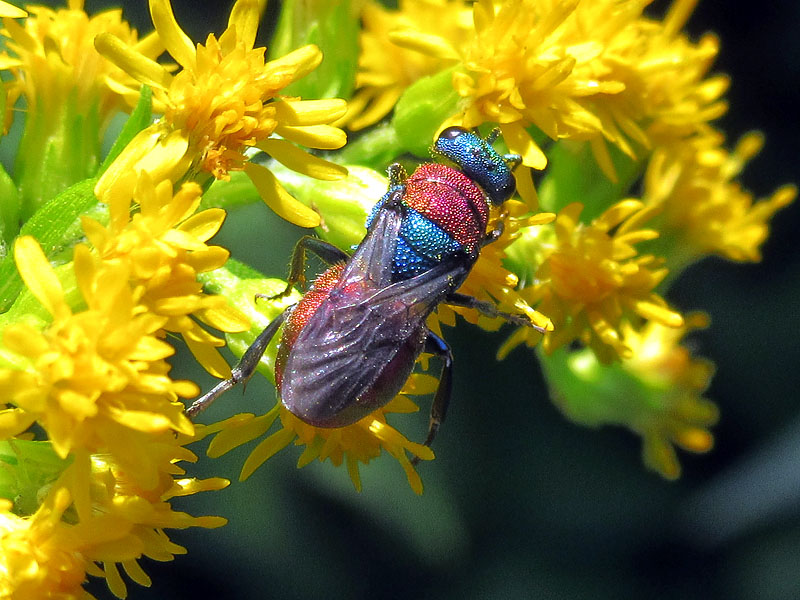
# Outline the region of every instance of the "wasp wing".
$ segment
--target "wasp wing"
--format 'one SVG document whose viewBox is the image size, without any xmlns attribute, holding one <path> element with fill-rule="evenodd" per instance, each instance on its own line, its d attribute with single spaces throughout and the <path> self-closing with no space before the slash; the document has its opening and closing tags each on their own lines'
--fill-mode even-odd
<svg viewBox="0 0 800 600">
<path fill-rule="evenodd" d="M 403 222 L 405 207 L 401 204 L 402 192 L 396 192 L 388 197 L 377 212 L 369 227 L 367 234 L 348 261 L 340 278 L 336 288 L 344 288 L 354 283 L 369 282 L 374 288 L 379 289 L 388 286 L 391 282 L 392 268 L 399 232 Z"/>
<path fill-rule="evenodd" d="M 467 270 L 459 260 L 446 261 L 429 271 L 407 280 L 391 283 L 392 262 L 402 215 L 399 208 L 387 207 L 378 212 L 367 235 L 347 264 L 339 281 L 306 324 L 294 344 L 285 365 L 281 400 L 290 410 L 309 423 L 321 426 L 338 427 L 355 422 L 390 400 L 401 388 L 411 371 L 427 335 L 425 319 L 446 294 L 466 276 Z"/>
</svg>

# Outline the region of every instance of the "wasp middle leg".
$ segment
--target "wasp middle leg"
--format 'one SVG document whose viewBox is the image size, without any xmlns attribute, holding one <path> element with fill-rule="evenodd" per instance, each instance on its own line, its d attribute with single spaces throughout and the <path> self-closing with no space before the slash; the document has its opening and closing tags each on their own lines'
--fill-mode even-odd
<svg viewBox="0 0 800 600">
<path fill-rule="evenodd" d="M 301 237 L 294 248 L 292 254 L 286 288 L 281 292 L 275 295 L 257 294 L 256 297 L 260 299 L 275 300 L 280 299 L 288 295 L 297 283 L 305 284 L 305 273 L 306 253 L 310 252 L 314 254 L 327 264 L 331 265 L 348 260 L 349 255 L 335 246 L 314 236 L 308 235 Z"/>
</svg>

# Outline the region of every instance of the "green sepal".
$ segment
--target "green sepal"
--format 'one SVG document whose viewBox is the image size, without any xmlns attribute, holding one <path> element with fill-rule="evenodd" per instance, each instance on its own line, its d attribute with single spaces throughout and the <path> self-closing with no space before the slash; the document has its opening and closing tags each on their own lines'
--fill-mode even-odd
<svg viewBox="0 0 800 600">
<path fill-rule="evenodd" d="M 589 223 L 614 203 L 624 198 L 635 181 L 639 178 L 645 165 L 644 161 L 635 161 L 610 144 L 609 149 L 617 177 L 617 182 L 611 181 L 598 164 L 588 143 L 562 140 L 549 146 L 547 152 L 548 164 L 546 173 L 537 185 L 540 209 L 544 211 L 557 213 L 570 203 L 580 202 L 585 206 L 580 218 L 582 222 Z"/>
<path fill-rule="evenodd" d="M 20 199 L 15 182 L 11 178 L 6 171 L 4 167 L 0 164 L 0 260 L 4 259 L 8 253 L 11 243 L 18 233 L 20 225 L 19 221 L 20 207 Z"/>
<path fill-rule="evenodd" d="M 388 181 L 384 175 L 366 167 L 346 165 L 348 172 L 348 178 L 335 181 L 321 181 L 298 174 L 279 165 L 270 165 L 270 169 L 274 172 L 286 189 L 301 202 L 312 207 L 321 215 L 322 224 L 315 229 L 319 237 L 348 252 L 363 239 L 366 233 L 366 218 L 374 206 L 388 190 Z"/>
<path fill-rule="evenodd" d="M 39 209 L 21 228 L 19 235 L 31 235 L 38 241 L 48 259 L 52 261 L 67 260 L 71 257 L 71 248 L 84 236 L 80 219 L 82 215 L 88 215 L 102 222 L 107 222 L 107 212 L 104 206 L 99 205 L 93 192 L 97 179 L 87 179 L 76 184 L 59 194 L 52 200 Z M 0 263 L 0 312 L 6 312 L 24 287 L 15 265 L 13 253 L 9 253 Z"/>
<path fill-rule="evenodd" d="M 126 121 L 99 169 L 97 175 L 102 175 L 105 171 L 134 137 L 151 123 L 152 119 L 152 89 L 148 86 L 144 85 L 141 87 L 139 99 L 135 108 Z"/>
<path fill-rule="evenodd" d="M 283 292 L 286 287 L 286 281 L 267 277 L 254 269 L 233 259 L 229 259 L 225 267 L 206 273 L 200 274 L 198 278 L 208 292 L 225 296 L 235 306 L 250 319 L 251 326 L 248 331 L 237 333 L 229 333 L 225 335 L 228 347 L 237 358 L 241 357 L 267 325 L 289 306 L 295 303 L 299 298 L 299 293 L 294 291 L 286 297 L 275 301 L 256 299 L 256 294 L 275 295 Z M 274 384 L 274 369 L 279 335 L 276 335 L 269 345 L 257 369 L 263 375 Z"/>
<path fill-rule="evenodd" d="M 358 135 L 350 140 L 346 146 L 335 154 L 336 162 L 343 164 L 357 164 L 379 170 L 384 169 L 390 163 L 406 151 L 392 123 L 381 123 Z"/>
<path fill-rule="evenodd" d="M 393 117 L 390 122 L 376 126 L 352 139 L 344 149 L 337 154 L 341 162 L 350 164 L 354 163 L 375 168 L 384 167 L 401 155 L 409 153 L 421 158 L 429 157 L 434 137 L 446 119 L 452 117 L 457 111 L 458 95 L 451 85 L 454 67 L 440 72 L 432 76 L 423 77 L 407 88 L 395 105 Z"/>
<path fill-rule="evenodd" d="M 521 287 L 525 287 L 536 280 L 536 273 L 539 267 L 546 259 L 556 241 L 554 227 L 550 224 L 525 227 L 519 231 L 516 238 L 505 250 L 502 262 L 503 266 L 518 276 Z"/>
<path fill-rule="evenodd" d="M 444 121 L 456 113 L 459 96 L 452 86 L 453 67 L 442 71 L 432 76 L 423 77 L 407 88 L 396 104 L 392 123 L 402 150 L 422 157 L 427 156 L 435 135 Z"/>
<path fill-rule="evenodd" d="M 49 486 L 57 480 L 60 475 L 71 462 L 72 458 L 62 459 L 57 455 L 49 441 L 37 441 L 16 439 L 0 441 L 0 481 L 0 497 L 10 500 L 14 503 L 13 512 L 19 516 L 30 516 L 36 512 Z"/>
<path fill-rule="evenodd" d="M 282 93 L 310 99 L 340 97 L 349 98 L 353 91 L 358 61 L 360 23 L 357 7 L 360 3 L 348 1 L 330 2 L 317 0 L 305 2 L 283 2 L 275 35 L 269 48 L 270 59 L 276 59 L 307 44 L 315 44 L 323 53 L 323 61 L 315 70 L 289 85 Z"/>
<path fill-rule="evenodd" d="M 21 219 L 24 223 L 43 205 L 74 184 L 96 174 L 102 140 L 99 107 L 95 104 L 85 105 L 74 93 L 54 109 L 46 108 L 41 104 L 28 107 L 23 135 L 17 153 L 14 171 L 21 199 Z"/>
<path fill-rule="evenodd" d="M 562 347 L 548 355 L 538 346 L 537 353 L 554 402 L 567 418 L 577 423 L 591 427 L 597 427 L 604 424 L 612 424 L 628 426 L 639 421 L 653 410 L 651 403 L 653 399 L 645 383 L 627 371 L 619 362 L 608 365 L 600 363 L 591 349 L 585 348 L 573 352 Z"/>
</svg>

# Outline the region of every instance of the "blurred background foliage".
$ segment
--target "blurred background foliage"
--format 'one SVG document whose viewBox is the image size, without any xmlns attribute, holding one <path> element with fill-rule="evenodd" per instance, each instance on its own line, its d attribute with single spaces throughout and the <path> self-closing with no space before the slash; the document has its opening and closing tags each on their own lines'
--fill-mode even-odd
<svg viewBox="0 0 800 600">
<path fill-rule="evenodd" d="M 298 450 L 290 446 L 247 480 L 220 492 L 187 498 L 181 507 L 192 514 L 218 514 L 230 519 L 225 529 L 175 532 L 172 538 L 190 551 L 173 564 L 147 563 L 156 589 L 129 587 L 129 599 L 220 597 L 235 598 L 503 598 L 800 599 L 800 345 L 800 258 L 793 233 L 800 225 L 800 204 L 795 203 L 777 216 L 760 265 L 732 264 L 713 257 L 689 269 L 670 291 L 668 299 L 683 312 L 699 309 L 709 312 L 713 326 L 690 337 L 698 354 L 712 358 L 719 367 L 708 394 L 722 408 L 721 422 L 715 427 L 716 447 L 709 455 L 682 455 L 683 477 L 672 484 L 642 467 L 639 438 L 621 428 L 584 429 L 564 419 L 548 398 L 534 353 L 519 348 L 500 364 L 493 357 L 502 338 L 463 323 L 445 332 L 456 357 L 453 406 L 436 444 L 437 461 L 419 466 L 426 493 L 415 496 L 396 462 L 383 457 L 362 470 L 363 493 L 355 493 L 345 470 L 317 463 L 297 471 Z M 797 181 L 800 86 L 800 2 L 731 3 L 720 0 L 702 0 L 687 26 L 693 37 L 711 29 L 721 35 L 722 47 L 715 70 L 731 74 L 730 111 L 718 124 L 732 141 L 751 128 L 763 129 L 768 143 L 741 179 L 759 198 L 786 182 Z M 293 244 L 301 234 L 259 204 L 232 212 L 217 240 L 237 257 L 271 275 L 284 275 Z M 224 29 L 230 3 L 172 0 L 177 20 L 196 42 Z M 250 382 L 245 396 L 234 391 L 208 411 L 207 422 L 241 411 L 265 412 L 274 402 L 274 391 L 263 377 Z M 203 459 L 191 475 L 237 477 L 248 447 L 216 460 Z M 151 29 L 145 0 L 124 2 L 126 18 L 145 33 Z M 210 378 L 179 356 L 173 374 L 211 385 Z M 404 416 L 422 439 L 428 417 L 420 414 Z M 99 598 L 111 597 L 103 581 L 88 587 Z M 119 3 L 86 0 L 90 13 Z M 658 0 L 650 9 L 661 15 L 669 4 Z M 261 43 L 268 43 L 269 25 L 260 31 Z M 276 14 L 280 3 L 271 2 L 267 17 Z"/>
</svg>

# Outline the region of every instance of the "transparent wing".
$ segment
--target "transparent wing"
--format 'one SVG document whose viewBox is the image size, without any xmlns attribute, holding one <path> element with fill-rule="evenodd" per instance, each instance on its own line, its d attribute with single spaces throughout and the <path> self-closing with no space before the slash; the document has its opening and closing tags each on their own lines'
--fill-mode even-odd
<svg viewBox="0 0 800 600">
<path fill-rule="evenodd" d="M 282 401 L 291 408 L 337 415 L 367 394 L 390 363 L 399 389 L 409 373 L 426 337 L 425 318 L 445 296 L 466 276 L 467 270 L 459 260 L 447 261 L 427 272 L 402 282 L 390 283 L 392 259 L 402 216 L 398 210 L 387 208 L 380 210 L 367 235 L 348 263 L 339 281 L 302 330 L 291 350 L 285 367 Z"/>
</svg>

